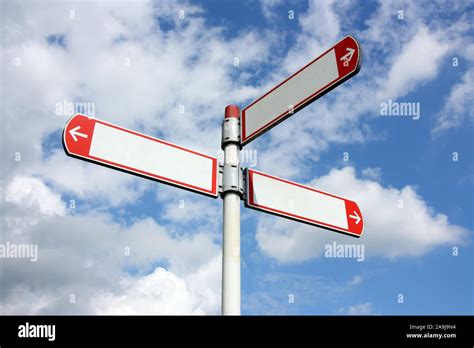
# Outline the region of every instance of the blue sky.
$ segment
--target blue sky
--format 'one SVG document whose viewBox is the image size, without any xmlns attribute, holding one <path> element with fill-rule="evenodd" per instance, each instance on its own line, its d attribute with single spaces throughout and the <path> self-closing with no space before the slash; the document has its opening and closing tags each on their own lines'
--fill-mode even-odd
<svg viewBox="0 0 474 348">
<path fill-rule="evenodd" d="M 59 136 L 70 115 L 56 110 L 63 101 L 91 103 L 98 118 L 217 156 L 220 149 L 220 130 L 225 104 L 238 104 L 241 108 L 348 34 L 358 38 L 364 55 L 359 74 L 245 147 L 244 151 L 256 151 L 256 169 L 356 200 L 365 217 L 365 234 L 357 239 L 242 208 L 242 314 L 303 314 L 473 314 L 473 275 L 473 112 L 474 50 L 472 21 L 473 5 L 466 1 L 451 3 L 434 2 L 374 1 L 226 1 L 182 2 L 146 1 L 94 3 L 53 2 L 44 4 L 8 1 L 1 4 L 6 15 L 3 25 L 2 58 L 7 64 L 2 73 L 3 90 L 2 156 L 7 159 L 2 172 L 2 242 L 38 244 L 39 260 L 1 259 L 2 281 L 1 306 L 3 313 L 216 314 L 220 312 L 220 257 L 222 202 L 66 157 Z M 324 257 L 325 247 L 334 243 L 364 245 L 364 260 Z M 421 109 L 420 118 L 381 115 L 381 104 L 389 101 L 416 103 Z"/>
</svg>

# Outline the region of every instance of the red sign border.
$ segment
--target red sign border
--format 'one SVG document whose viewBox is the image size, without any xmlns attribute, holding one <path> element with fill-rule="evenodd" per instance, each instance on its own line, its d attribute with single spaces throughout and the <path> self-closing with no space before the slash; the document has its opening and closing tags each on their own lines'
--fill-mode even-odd
<svg viewBox="0 0 474 348">
<path fill-rule="evenodd" d="M 122 127 L 100 120 L 96 118 L 80 114 L 76 114 L 69 119 L 64 127 L 62 139 L 63 147 L 68 156 L 81 159 L 92 163 L 97 164 L 116 170 L 131 174 L 163 183 L 193 192 L 202 194 L 210 197 L 217 198 L 219 194 L 217 181 L 219 164 L 218 159 L 172 143 L 159 139 Z M 143 137 L 149 140 L 152 140 L 167 145 L 210 159 L 214 162 L 212 177 L 212 189 L 208 190 L 154 174 L 139 170 L 117 163 L 92 156 L 87 157 L 73 153 L 68 149 L 66 138 L 66 132 L 71 121 L 78 116 L 92 119 L 97 123 L 103 124 L 119 130 Z"/>
<path fill-rule="evenodd" d="M 348 35 L 319 56 L 304 66 L 292 75 L 255 100 L 241 111 L 241 145 L 243 146 L 247 144 L 257 137 L 263 134 L 286 119 L 310 104 L 317 99 L 321 97 L 347 80 L 355 75 L 360 71 L 362 51 L 358 42 L 353 36 Z M 246 110 L 269 94 L 292 78 L 321 58 L 343 41 L 348 38 L 352 39 L 356 44 L 358 52 L 357 61 L 353 70 L 342 77 L 337 79 L 321 88 L 294 106 L 292 113 L 288 110 L 278 116 L 248 136 L 245 134 L 245 122 Z"/>
<path fill-rule="evenodd" d="M 323 228 L 329 230 L 360 238 L 364 232 L 364 220 L 357 203 L 348 199 L 332 194 L 304 185 L 293 182 L 271 175 L 248 168 L 246 170 L 246 189 L 245 206 L 249 208 L 265 212 L 292 220 Z M 254 173 L 289 184 L 313 191 L 319 193 L 343 200 L 346 202 L 350 202 L 356 205 L 361 215 L 362 228 L 360 234 L 358 234 L 351 232 L 347 229 L 343 229 L 339 227 L 319 221 L 307 218 L 268 207 L 257 204 L 254 202 L 253 183 L 253 175 Z M 346 212 L 346 216 L 348 219 L 347 212 Z"/>
</svg>

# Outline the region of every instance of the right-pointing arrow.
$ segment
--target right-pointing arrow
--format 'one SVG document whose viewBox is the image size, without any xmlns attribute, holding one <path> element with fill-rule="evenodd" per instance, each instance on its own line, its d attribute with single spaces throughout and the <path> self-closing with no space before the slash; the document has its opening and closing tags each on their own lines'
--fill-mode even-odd
<svg viewBox="0 0 474 348">
<path fill-rule="evenodd" d="M 356 215 L 349 215 L 349 217 L 355 219 L 356 221 L 355 220 L 356 226 L 361 220 L 361 219 L 359 215 L 358 215 L 356 211 L 354 211 L 352 212 Z"/>
<path fill-rule="evenodd" d="M 76 143 L 78 141 L 77 136 L 88 139 L 88 135 L 78 132 L 79 128 L 80 130 L 81 128 L 82 127 L 78 126 L 69 131 L 70 134 Z"/>
</svg>

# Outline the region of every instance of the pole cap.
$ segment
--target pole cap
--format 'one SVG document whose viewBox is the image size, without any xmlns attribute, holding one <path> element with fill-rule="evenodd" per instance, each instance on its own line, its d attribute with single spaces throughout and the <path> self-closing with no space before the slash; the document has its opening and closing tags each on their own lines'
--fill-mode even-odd
<svg viewBox="0 0 474 348">
<path fill-rule="evenodd" d="M 225 108 L 225 118 L 239 118 L 240 112 L 240 110 L 238 106 L 236 105 L 227 105 Z"/>
</svg>

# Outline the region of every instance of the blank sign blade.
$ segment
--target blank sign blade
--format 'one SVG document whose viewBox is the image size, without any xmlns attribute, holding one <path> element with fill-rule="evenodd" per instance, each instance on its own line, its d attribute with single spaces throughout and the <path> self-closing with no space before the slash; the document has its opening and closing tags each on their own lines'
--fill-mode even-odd
<svg viewBox="0 0 474 348">
<path fill-rule="evenodd" d="M 68 155 L 137 175 L 162 182 L 199 193 L 214 197 L 218 196 L 218 159 L 213 157 L 158 139 L 136 132 L 93 118 L 78 114 L 71 118 L 66 125 L 63 134 L 63 143 L 65 150 Z"/>
<path fill-rule="evenodd" d="M 246 206 L 252 208 L 298 221 L 357 237 L 361 236 L 363 232 L 364 222 L 361 212 L 357 204 L 353 201 L 311 188 L 312 187 L 302 185 L 247 168 Z"/>
<path fill-rule="evenodd" d="M 352 36 L 347 36 L 333 47 L 309 63 L 297 72 L 278 85 L 243 109 L 241 117 L 241 142 L 243 146 L 279 123 L 311 103 L 324 94 L 358 73 L 360 66 L 360 50 L 358 42 Z"/>
</svg>

